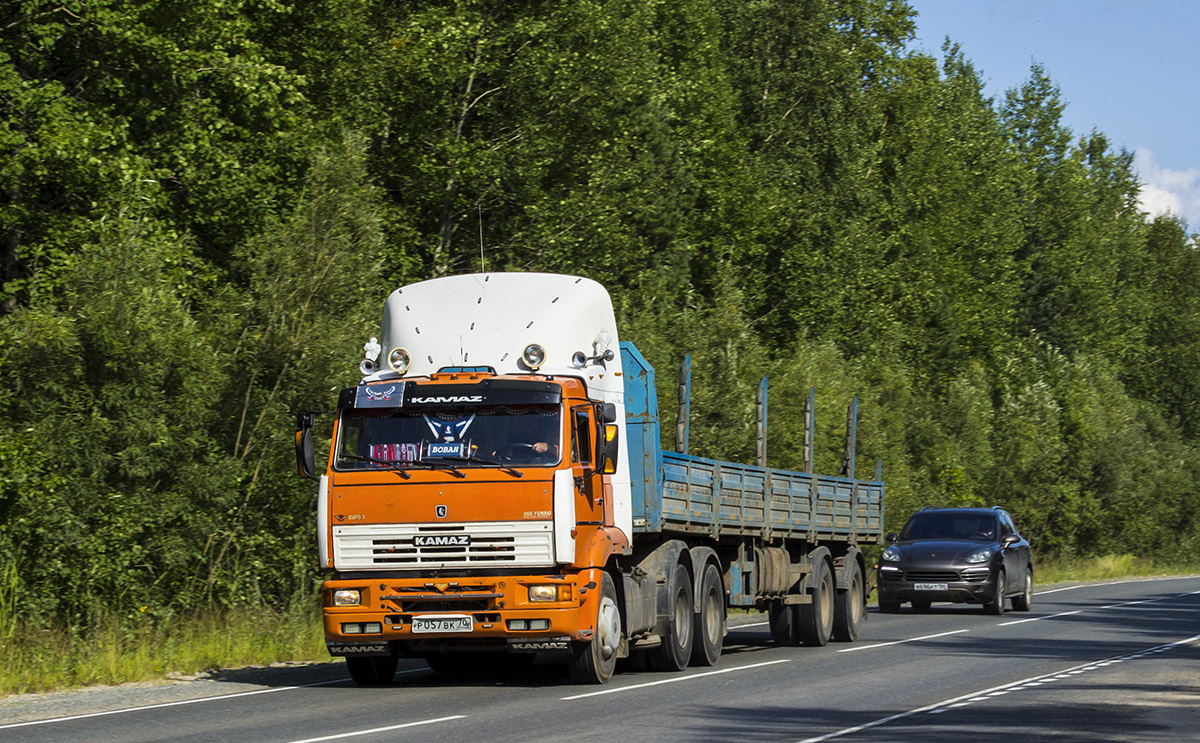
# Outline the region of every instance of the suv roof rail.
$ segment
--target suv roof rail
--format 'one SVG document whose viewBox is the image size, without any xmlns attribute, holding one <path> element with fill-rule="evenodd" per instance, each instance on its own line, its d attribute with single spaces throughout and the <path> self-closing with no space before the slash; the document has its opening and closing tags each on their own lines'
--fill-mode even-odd
<svg viewBox="0 0 1200 743">
<path fill-rule="evenodd" d="M 919 511 L 934 510 L 935 510 L 940 507 L 930 505 L 925 505 L 919 509 Z"/>
<path fill-rule="evenodd" d="M 1006 510 L 1001 507 L 1002 506 L 995 505 L 991 507 L 991 510 L 996 511 L 1004 512 Z"/>
</svg>

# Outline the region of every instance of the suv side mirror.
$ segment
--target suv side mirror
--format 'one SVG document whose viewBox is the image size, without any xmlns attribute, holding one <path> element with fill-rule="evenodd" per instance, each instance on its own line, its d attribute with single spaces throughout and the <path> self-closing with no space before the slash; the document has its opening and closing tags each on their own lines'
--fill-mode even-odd
<svg viewBox="0 0 1200 743">
<path fill-rule="evenodd" d="M 1020 541 L 1020 536 L 1013 534 L 1003 536 L 1002 543 L 1006 546 L 1014 544 Z"/>
<path fill-rule="evenodd" d="M 295 436 L 295 441 L 298 471 L 300 475 L 315 480 L 319 480 L 315 473 L 315 461 L 311 429 L 314 421 L 315 411 L 303 411 L 297 414 L 297 430 Z"/>
<path fill-rule="evenodd" d="M 885 537 L 888 543 L 894 544 L 897 540 L 898 536 L 896 532 L 889 532 Z"/>
</svg>

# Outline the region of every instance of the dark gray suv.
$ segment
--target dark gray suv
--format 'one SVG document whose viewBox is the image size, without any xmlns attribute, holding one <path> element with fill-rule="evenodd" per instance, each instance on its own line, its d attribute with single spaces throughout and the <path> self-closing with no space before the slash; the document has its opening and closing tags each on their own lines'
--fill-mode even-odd
<svg viewBox="0 0 1200 743">
<path fill-rule="evenodd" d="M 888 533 L 889 546 L 885 548 L 877 565 L 879 608 L 884 613 L 896 613 L 903 602 L 910 602 L 915 611 L 926 611 L 934 601 L 982 604 L 984 611 L 991 614 L 1002 614 L 1010 597 L 1014 611 L 1029 611 L 1032 605 L 1033 571 L 1030 545 L 1019 533 L 1010 515 L 1001 508 L 939 508 L 925 507 L 912 516 L 899 534 Z"/>
</svg>

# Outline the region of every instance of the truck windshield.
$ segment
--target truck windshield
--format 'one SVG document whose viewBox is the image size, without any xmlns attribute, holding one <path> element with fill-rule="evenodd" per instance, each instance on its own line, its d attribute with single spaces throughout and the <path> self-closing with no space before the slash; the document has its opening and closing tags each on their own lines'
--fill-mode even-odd
<svg viewBox="0 0 1200 743">
<path fill-rule="evenodd" d="M 913 516 L 903 529 L 899 539 L 903 540 L 934 539 L 988 541 L 996 539 L 996 518 L 990 514 L 935 514 Z"/>
<path fill-rule="evenodd" d="M 396 408 L 371 408 L 344 410 L 341 419 L 336 468 L 340 470 L 366 470 L 393 467 L 450 465 L 456 468 L 498 466 L 551 466 L 560 461 L 561 427 L 559 405 L 511 405 L 497 406 L 473 405 L 469 406 L 427 406 Z"/>
</svg>

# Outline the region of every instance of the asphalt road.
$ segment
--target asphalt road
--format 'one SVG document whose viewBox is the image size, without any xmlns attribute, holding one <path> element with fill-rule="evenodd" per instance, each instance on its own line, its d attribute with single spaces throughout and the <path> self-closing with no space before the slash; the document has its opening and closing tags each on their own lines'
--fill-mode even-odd
<svg viewBox="0 0 1200 743">
<path fill-rule="evenodd" d="M 340 663 L 226 671 L 209 680 L 9 698 L 0 702 L 0 741 L 184 742 L 245 741 L 283 743 L 419 741 L 492 742 L 577 741 L 846 741 L 1200 741 L 1200 576 L 1057 587 L 1037 592 L 1032 612 L 986 616 L 976 607 L 936 604 L 928 614 L 870 615 L 858 642 L 817 648 L 775 648 L 761 617 L 739 617 L 727 638 L 725 654 L 716 668 L 670 673 L 622 673 L 602 688 L 571 685 L 560 667 L 540 665 L 516 674 L 467 679 L 434 675 L 419 661 L 403 661 L 391 688 L 358 688 L 347 679 Z"/>
</svg>

